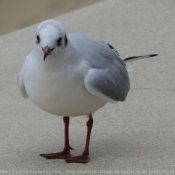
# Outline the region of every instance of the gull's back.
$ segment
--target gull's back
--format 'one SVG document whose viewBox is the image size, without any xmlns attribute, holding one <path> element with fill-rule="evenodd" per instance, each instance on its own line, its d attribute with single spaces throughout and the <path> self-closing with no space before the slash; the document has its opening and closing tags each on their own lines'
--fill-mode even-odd
<svg viewBox="0 0 175 175">
<path fill-rule="evenodd" d="M 129 78 L 125 63 L 124 62 L 121 58 L 116 50 L 109 44 L 103 41 L 99 41 L 88 38 L 86 35 L 82 34 L 70 34 L 68 36 L 75 46 L 76 45 L 82 55 L 81 54 L 82 58 L 90 64 L 91 69 L 85 79 L 85 85 L 86 87 L 92 94 L 110 102 L 123 101 L 124 101 L 126 97 L 129 90 L 130 86 Z"/>
</svg>

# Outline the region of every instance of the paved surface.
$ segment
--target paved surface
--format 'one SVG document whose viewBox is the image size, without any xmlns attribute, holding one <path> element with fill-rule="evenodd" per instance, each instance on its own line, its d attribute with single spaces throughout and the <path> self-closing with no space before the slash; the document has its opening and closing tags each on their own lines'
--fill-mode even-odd
<svg viewBox="0 0 175 175">
<path fill-rule="evenodd" d="M 174 62 L 175 54 L 174 50 L 175 46 L 175 18 L 175 5 L 173 0 L 142 1 L 138 0 L 109 0 L 55 18 L 64 24 L 68 33 L 79 32 L 83 32 L 97 39 L 102 39 L 110 43 L 117 48 L 120 54 L 124 57 L 135 55 L 158 53 L 158 57 L 146 59 L 131 63 L 128 63 L 128 67 L 135 70 L 130 74 L 131 84 L 131 89 L 126 102 L 115 105 L 109 104 L 94 114 L 94 126 L 92 134 L 90 152 L 91 162 L 87 164 L 68 164 L 61 160 L 46 160 L 39 156 L 40 153 L 54 152 L 62 150 L 63 144 L 63 126 L 62 117 L 53 116 L 44 112 L 39 109 L 29 100 L 24 100 L 20 94 L 16 82 L 17 74 L 26 56 L 32 48 L 35 37 L 36 25 L 0 37 L 0 46 L 1 44 L 0 57 L 1 61 L 0 68 L 0 94 L 1 92 L 0 104 L 1 108 L 0 113 L 0 173 L 15 174 L 25 174 L 25 173 L 38 174 L 83 174 L 175 174 L 172 172 L 175 168 L 175 111 L 174 107 L 175 101 L 175 64 Z M 70 127 L 70 144 L 74 148 L 73 155 L 83 152 L 86 132 L 86 117 L 79 117 L 71 119 Z"/>
</svg>

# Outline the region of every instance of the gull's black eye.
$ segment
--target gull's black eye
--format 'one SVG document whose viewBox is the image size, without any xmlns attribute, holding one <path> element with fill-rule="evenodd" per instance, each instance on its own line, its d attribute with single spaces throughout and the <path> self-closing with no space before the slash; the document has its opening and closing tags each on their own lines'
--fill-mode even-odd
<svg viewBox="0 0 175 175">
<path fill-rule="evenodd" d="M 40 38 L 38 34 L 36 37 L 36 38 L 38 45 L 40 42 Z"/>
<path fill-rule="evenodd" d="M 62 42 L 62 34 L 57 41 L 57 46 L 61 46 Z"/>
</svg>

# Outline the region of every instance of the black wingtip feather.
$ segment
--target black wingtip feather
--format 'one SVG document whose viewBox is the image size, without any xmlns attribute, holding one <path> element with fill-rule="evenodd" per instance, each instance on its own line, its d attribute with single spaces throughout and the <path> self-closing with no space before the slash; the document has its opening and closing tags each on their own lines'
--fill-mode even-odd
<svg viewBox="0 0 175 175">
<path fill-rule="evenodd" d="M 151 55 L 149 56 L 151 57 L 158 56 L 158 54 L 153 54 Z"/>
<path fill-rule="evenodd" d="M 142 58 L 154 57 L 158 55 L 159 54 L 149 54 L 151 55 L 146 55 L 138 56 L 134 56 L 126 58 L 123 60 L 126 62 L 130 60 L 140 59 L 139 58 L 141 59 Z"/>
</svg>

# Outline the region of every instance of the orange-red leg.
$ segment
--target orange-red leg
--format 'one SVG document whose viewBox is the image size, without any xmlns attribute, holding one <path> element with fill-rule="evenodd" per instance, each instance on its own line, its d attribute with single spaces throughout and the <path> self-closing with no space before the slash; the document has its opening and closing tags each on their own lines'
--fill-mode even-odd
<svg viewBox="0 0 175 175">
<path fill-rule="evenodd" d="M 56 153 L 44 154 L 40 154 L 40 156 L 45 157 L 47 159 L 63 159 L 71 157 L 70 149 L 71 150 L 72 150 L 74 149 L 70 147 L 69 142 L 69 117 L 65 116 L 63 119 L 63 120 L 65 124 L 65 143 L 63 151 Z"/>
<path fill-rule="evenodd" d="M 93 119 L 91 113 L 89 116 L 89 120 L 87 122 L 87 134 L 85 147 L 84 151 L 81 155 L 73 157 L 70 157 L 66 158 L 66 162 L 69 163 L 88 163 L 90 161 L 89 156 L 89 149 L 90 137 L 93 124 Z"/>
</svg>

